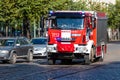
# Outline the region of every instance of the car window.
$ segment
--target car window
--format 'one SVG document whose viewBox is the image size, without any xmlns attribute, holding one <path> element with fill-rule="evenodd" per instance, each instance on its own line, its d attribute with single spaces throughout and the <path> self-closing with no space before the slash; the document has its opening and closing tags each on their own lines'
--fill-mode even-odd
<svg viewBox="0 0 120 80">
<path fill-rule="evenodd" d="M 17 38 L 16 44 L 20 44 L 20 40 L 18 39 Z"/>
<path fill-rule="evenodd" d="M 14 46 L 15 42 L 15 39 L 3 39 L 1 40 L 0 41 L 0 45 L 3 46 Z"/>
<path fill-rule="evenodd" d="M 20 40 L 20 45 L 26 45 L 30 43 L 25 39 L 20 39 L 19 42 Z"/>
<path fill-rule="evenodd" d="M 41 39 L 43 38 L 39 39 L 32 39 L 31 42 L 33 44 L 46 44 L 47 43 L 47 39 Z"/>
<path fill-rule="evenodd" d="M 24 41 L 21 39 L 19 39 L 20 45 L 24 45 Z"/>
<path fill-rule="evenodd" d="M 23 39 L 24 43 L 25 44 L 29 44 L 29 42 L 25 39 Z"/>
</svg>

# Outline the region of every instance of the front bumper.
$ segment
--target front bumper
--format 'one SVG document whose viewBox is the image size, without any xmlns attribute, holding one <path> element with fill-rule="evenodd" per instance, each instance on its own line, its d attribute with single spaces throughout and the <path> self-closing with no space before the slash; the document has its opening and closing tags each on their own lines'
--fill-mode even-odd
<svg viewBox="0 0 120 80">
<path fill-rule="evenodd" d="M 84 54 L 79 54 L 81 53 L 76 54 L 72 53 L 48 53 L 48 59 L 59 59 L 57 60 L 62 59 L 79 59 L 84 58 Z"/>
<path fill-rule="evenodd" d="M 74 44 L 74 51 L 72 52 L 63 52 L 65 51 L 61 52 L 57 51 L 57 45 L 53 44 L 55 45 L 48 45 L 47 48 L 48 55 L 48 59 L 52 58 L 57 59 L 79 59 L 84 58 L 84 55 L 87 54 L 88 54 L 88 47 L 87 49 L 86 45 L 82 45 Z"/>
<path fill-rule="evenodd" d="M 44 56 L 47 56 L 47 52 L 41 51 L 34 51 L 33 54 L 33 56 L 42 56 L 40 57 Z"/>
<path fill-rule="evenodd" d="M 78 44 L 74 44 L 74 52 L 72 53 L 82 53 L 80 54 L 84 53 L 88 53 L 88 49 L 86 45 L 81 45 L 79 46 Z M 57 50 L 57 44 L 53 44 L 55 45 L 48 45 L 47 48 L 47 52 L 50 53 L 59 53 Z M 64 51 L 63 52 L 64 54 Z"/>
<path fill-rule="evenodd" d="M 9 53 L 0 53 L 0 60 L 9 60 Z"/>
</svg>

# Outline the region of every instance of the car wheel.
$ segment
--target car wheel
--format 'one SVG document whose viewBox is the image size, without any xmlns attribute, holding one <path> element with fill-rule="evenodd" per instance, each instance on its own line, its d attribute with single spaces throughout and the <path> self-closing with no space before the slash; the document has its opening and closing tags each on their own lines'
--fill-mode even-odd
<svg viewBox="0 0 120 80">
<path fill-rule="evenodd" d="M 17 55 L 13 53 L 9 61 L 10 64 L 15 64 L 16 63 Z"/>
<path fill-rule="evenodd" d="M 27 61 L 31 62 L 32 60 L 33 62 L 33 55 L 32 51 L 29 51 L 27 57 Z"/>
</svg>

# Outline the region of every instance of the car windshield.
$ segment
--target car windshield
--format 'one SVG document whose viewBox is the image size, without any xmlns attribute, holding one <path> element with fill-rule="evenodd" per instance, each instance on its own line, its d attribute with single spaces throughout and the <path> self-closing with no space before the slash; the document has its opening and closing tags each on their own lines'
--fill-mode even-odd
<svg viewBox="0 0 120 80">
<path fill-rule="evenodd" d="M 14 46 L 15 42 L 15 40 L 13 39 L 1 39 L 0 42 L 0 46 Z"/>
<path fill-rule="evenodd" d="M 34 44 L 46 44 L 47 40 L 48 39 L 44 39 L 40 38 L 42 39 L 32 39 L 31 43 Z"/>
<path fill-rule="evenodd" d="M 84 22 L 83 18 L 57 18 L 57 19 L 52 21 L 52 28 L 54 28 L 56 24 L 56 27 L 56 28 L 61 29 L 83 29 L 83 22 Z"/>
</svg>

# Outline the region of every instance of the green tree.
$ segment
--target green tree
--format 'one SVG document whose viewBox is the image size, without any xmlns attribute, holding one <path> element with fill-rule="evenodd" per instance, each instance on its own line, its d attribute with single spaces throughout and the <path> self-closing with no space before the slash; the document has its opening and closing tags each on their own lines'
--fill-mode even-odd
<svg viewBox="0 0 120 80">
<path fill-rule="evenodd" d="M 31 26 L 36 23 L 40 22 L 40 17 L 45 16 L 47 15 L 49 10 L 84 10 L 82 11 L 89 10 L 100 11 L 105 12 L 107 13 L 109 18 L 108 22 L 110 26 L 115 26 L 119 27 L 120 23 L 120 9 L 119 11 L 120 6 L 119 5 L 120 1 L 118 0 L 117 0 L 116 5 L 103 3 L 88 1 L 88 2 L 85 0 L 80 0 L 77 2 L 73 2 L 73 0 L 0 0 L 0 21 L 3 21 L 6 25 L 6 27 L 10 25 L 15 26 L 15 25 L 19 26 L 23 26 L 23 31 L 23 35 L 29 38 L 31 37 L 30 34 L 31 33 L 30 30 Z M 22 24 L 23 22 L 23 25 Z"/>
<path fill-rule="evenodd" d="M 120 2 L 119 0 L 116 0 L 116 4 L 115 5 L 111 4 L 109 4 L 108 11 L 108 23 L 111 28 L 120 28 L 120 4 L 119 6 Z"/>
<path fill-rule="evenodd" d="M 15 23 L 15 18 L 17 15 L 17 8 L 15 6 L 14 0 L 1 0 L 0 3 L 0 21 L 1 21 L 5 23 L 6 32 L 6 36 L 8 36 L 8 29 L 10 26 L 10 22 L 11 24 L 14 20 Z"/>
<path fill-rule="evenodd" d="M 72 11 L 73 10 L 81 10 L 85 11 L 89 9 L 87 9 L 87 4 L 85 0 L 80 0 L 76 2 L 71 1 L 73 2 L 70 4 L 69 5 Z"/>
<path fill-rule="evenodd" d="M 115 17 L 115 12 L 116 8 L 115 10 L 115 5 L 111 4 L 109 4 L 108 11 L 108 23 L 109 27 L 114 28 L 115 26 L 115 18 L 114 15 Z M 111 10 L 112 10 L 112 11 L 111 12 Z"/>
<path fill-rule="evenodd" d="M 118 28 L 120 28 L 120 1 L 118 0 L 116 0 L 115 11 L 114 15 L 115 13 L 114 19 L 115 17 L 115 26 Z"/>
</svg>

